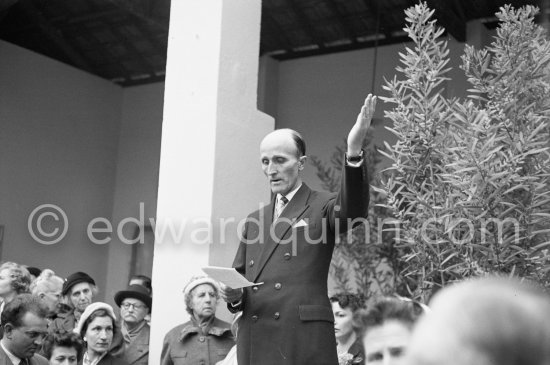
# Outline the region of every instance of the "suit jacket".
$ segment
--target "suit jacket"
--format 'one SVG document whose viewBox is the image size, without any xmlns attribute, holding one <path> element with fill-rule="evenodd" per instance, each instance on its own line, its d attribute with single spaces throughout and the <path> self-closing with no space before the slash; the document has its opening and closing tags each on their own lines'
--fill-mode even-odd
<svg viewBox="0 0 550 365">
<path fill-rule="evenodd" d="M 127 361 L 131 365 L 147 365 L 148 363 L 149 347 L 150 329 L 149 325 L 146 324 L 141 330 L 137 337 L 136 336 L 130 344 L 125 344 L 124 351 L 123 359 Z"/>
<path fill-rule="evenodd" d="M 228 305 L 230 311 L 244 310 L 240 320 L 237 337 L 238 365 L 259 365 L 303 364 L 330 365 L 338 364 L 334 331 L 334 319 L 327 292 L 327 279 L 336 237 L 351 227 L 347 220 L 367 216 L 369 198 L 365 163 L 360 167 L 344 166 L 340 190 L 338 194 L 313 191 L 303 183 L 277 221 L 272 225 L 273 208 L 274 200 L 267 206 L 251 214 L 248 218 L 233 266 L 250 281 L 264 284 L 246 288 L 240 305 L 236 307 Z"/>
<path fill-rule="evenodd" d="M 29 360 L 29 365 L 48 365 L 49 361 L 45 358 L 37 354 L 36 354 L 31 358 Z M 1 346 L 0 347 L 0 365 L 13 365 L 12 361 L 9 358 Z M 24 361 L 23 361 L 19 364 L 22 365 L 26 365 Z"/>
<path fill-rule="evenodd" d="M 98 363 L 97 365 L 130 365 L 123 359 L 115 357 L 110 354 L 108 354 L 102 358 Z"/>
</svg>

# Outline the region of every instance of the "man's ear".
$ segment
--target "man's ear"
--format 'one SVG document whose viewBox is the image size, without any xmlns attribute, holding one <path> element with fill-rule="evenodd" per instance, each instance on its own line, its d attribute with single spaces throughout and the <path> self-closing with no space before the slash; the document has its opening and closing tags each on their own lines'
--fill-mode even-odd
<svg viewBox="0 0 550 365">
<path fill-rule="evenodd" d="M 38 296 L 40 299 L 44 299 L 46 295 L 46 294 L 42 292 L 38 294 Z"/>
<path fill-rule="evenodd" d="M 307 156 L 304 155 L 299 158 L 299 170 L 303 170 L 305 166 L 307 160 Z"/>
<path fill-rule="evenodd" d="M 7 323 L 3 325 L 4 336 L 3 334 L 3 336 L 11 340 L 12 339 L 13 329 L 14 331 L 14 327 L 11 323 Z"/>
</svg>

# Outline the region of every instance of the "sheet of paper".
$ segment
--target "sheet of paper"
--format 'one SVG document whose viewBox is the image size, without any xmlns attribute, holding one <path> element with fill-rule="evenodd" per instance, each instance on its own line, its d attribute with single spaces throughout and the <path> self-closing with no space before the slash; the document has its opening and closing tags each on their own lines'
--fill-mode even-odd
<svg viewBox="0 0 550 365">
<path fill-rule="evenodd" d="M 210 266 L 206 267 L 201 268 L 207 275 L 216 280 L 233 289 L 242 288 L 255 285 L 259 285 L 263 283 L 254 283 L 249 281 L 243 276 L 239 273 L 233 268 Z"/>
</svg>

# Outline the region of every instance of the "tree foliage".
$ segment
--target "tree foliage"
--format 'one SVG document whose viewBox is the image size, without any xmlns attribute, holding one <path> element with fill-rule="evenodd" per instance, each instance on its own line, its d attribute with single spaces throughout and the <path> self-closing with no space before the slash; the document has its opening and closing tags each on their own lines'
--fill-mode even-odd
<svg viewBox="0 0 550 365">
<path fill-rule="evenodd" d="M 464 278 L 492 273 L 503 273 L 533 279 L 545 285 L 549 285 L 547 250 L 550 245 L 550 46 L 543 29 L 534 22 L 537 9 L 529 5 L 518 10 L 507 5 L 496 14 L 500 21 L 495 40 L 489 47 L 479 50 L 466 46 L 462 67 L 471 86 L 465 99 L 448 99 L 443 96 L 448 79 L 449 52 L 445 41 L 440 38 L 444 31 L 432 18 L 433 13 L 424 2 L 406 10 L 407 32 L 415 45 L 400 54 L 401 65 L 396 70 L 402 77 L 386 81 L 384 88 L 391 95 L 382 99 L 394 107 L 385 114 L 394 123 L 390 130 L 398 138 L 394 145 L 386 145 L 385 155 L 393 162 L 378 192 L 384 194 L 387 200 L 381 205 L 391 211 L 399 222 L 399 231 L 395 238 L 401 264 L 399 274 L 411 296 L 424 300 L 433 289 Z"/>
</svg>

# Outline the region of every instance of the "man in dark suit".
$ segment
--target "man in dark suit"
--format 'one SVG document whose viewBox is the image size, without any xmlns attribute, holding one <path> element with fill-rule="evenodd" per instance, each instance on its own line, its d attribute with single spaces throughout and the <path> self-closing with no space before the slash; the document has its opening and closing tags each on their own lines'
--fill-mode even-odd
<svg viewBox="0 0 550 365">
<path fill-rule="evenodd" d="M 237 339 L 238 365 L 249 365 L 311 364 L 320 365 L 333 365 L 338 364 L 334 331 L 334 319 L 327 293 L 327 278 L 335 241 L 339 234 L 352 227 L 354 219 L 366 218 L 369 198 L 366 170 L 361 149 L 375 109 L 376 97 L 369 94 L 349 134 L 340 190 L 337 194 L 313 191 L 302 182 L 300 175 L 306 161 L 305 144 L 299 133 L 289 129 L 276 130 L 265 137 L 260 146 L 261 163 L 273 194 L 271 204 L 251 214 L 248 218 L 233 266 L 250 281 L 263 284 L 241 290 L 223 287 L 221 293 L 231 312 L 244 311 L 239 323 Z"/>
<path fill-rule="evenodd" d="M 0 365 L 48 365 L 48 360 L 36 353 L 41 348 L 44 337 L 48 334 L 46 315 L 49 313 L 47 307 L 42 303 L 40 299 L 29 294 L 22 294 L 17 296 L 9 303 L 4 308 L 1 315 L 4 330 L 4 334 L 0 344 Z"/>
</svg>

